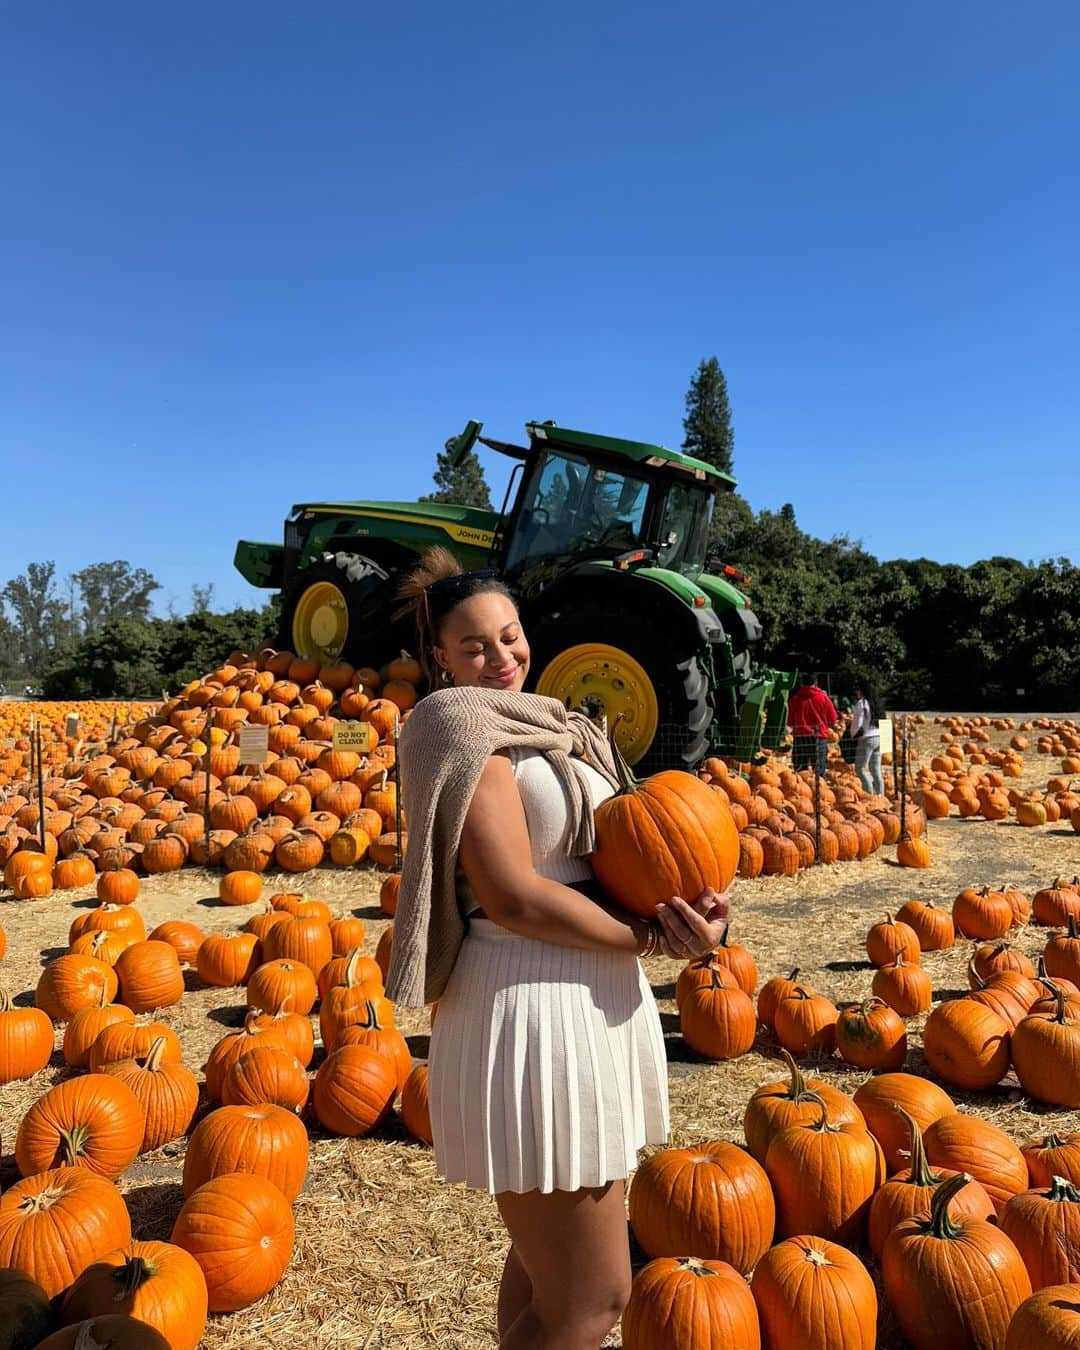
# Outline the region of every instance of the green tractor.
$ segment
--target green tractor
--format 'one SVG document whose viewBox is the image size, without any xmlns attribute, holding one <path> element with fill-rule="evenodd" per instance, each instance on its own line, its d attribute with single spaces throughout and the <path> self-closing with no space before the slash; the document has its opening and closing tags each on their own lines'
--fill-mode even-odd
<svg viewBox="0 0 1080 1350">
<path fill-rule="evenodd" d="M 308 657 L 378 666 L 414 641 L 409 626 L 393 619 L 398 581 L 425 548 L 437 543 L 452 549 L 466 569 L 497 566 L 519 603 L 532 654 L 529 687 L 613 723 L 624 755 L 644 773 L 664 767 L 694 767 L 709 753 L 733 754 L 744 763 L 782 742 L 794 673 L 757 669 L 752 656 L 762 629 L 746 598 L 733 583 L 748 580 L 732 566 L 706 573 L 707 541 L 715 494 L 736 487 L 733 479 L 703 462 L 663 447 L 560 428 L 552 422 L 527 422 L 527 447 L 481 437 L 481 423 L 470 421 L 461 435 L 447 443 L 456 464 L 479 442 L 515 460 L 501 512 L 430 502 L 324 502 L 295 504 L 285 521 L 284 544 L 239 542 L 234 565 L 252 585 L 282 591 L 281 646 Z"/>
</svg>

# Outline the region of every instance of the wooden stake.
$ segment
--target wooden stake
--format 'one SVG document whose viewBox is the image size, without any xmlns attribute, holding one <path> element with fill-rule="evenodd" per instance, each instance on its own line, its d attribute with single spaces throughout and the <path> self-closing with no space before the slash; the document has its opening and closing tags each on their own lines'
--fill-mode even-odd
<svg viewBox="0 0 1080 1350">
<path fill-rule="evenodd" d="M 897 777 L 897 783 L 900 799 L 900 836 L 902 840 L 905 836 L 906 822 L 907 762 L 907 714 L 900 719 L 901 735 L 901 742 L 898 748 L 894 746 L 894 773 Z"/>
<path fill-rule="evenodd" d="M 395 713 L 394 724 L 394 743 L 395 757 L 394 766 L 395 788 L 395 825 L 396 829 L 395 868 L 396 872 L 400 874 L 402 870 L 403 860 L 403 852 L 401 842 L 402 822 L 401 779 L 399 749 L 399 740 L 400 718 L 399 714 Z"/>
<path fill-rule="evenodd" d="M 45 825 L 44 790 L 43 786 L 44 780 L 42 747 L 40 722 L 36 723 L 37 777 L 39 813 L 39 837 L 43 854 L 46 848 L 45 841 L 46 832 Z"/>
<path fill-rule="evenodd" d="M 821 809 L 820 786 L 820 775 L 817 761 L 815 757 L 814 766 L 814 804 L 815 826 L 815 862 L 820 862 Z"/>
<path fill-rule="evenodd" d="M 208 712 L 205 733 L 206 740 L 205 765 L 206 782 L 205 787 L 204 810 L 204 831 L 207 866 L 210 866 L 210 833 L 211 829 L 210 820 L 210 768 L 212 745 L 211 738 L 212 712 L 208 706 Z"/>
</svg>

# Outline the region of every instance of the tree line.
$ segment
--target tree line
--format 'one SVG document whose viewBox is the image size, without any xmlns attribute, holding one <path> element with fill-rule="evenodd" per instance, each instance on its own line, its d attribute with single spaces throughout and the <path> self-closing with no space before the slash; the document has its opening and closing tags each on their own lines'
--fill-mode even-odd
<svg viewBox="0 0 1080 1350">
<path fill-rule="evenodd" d="M 874 682 L 894 708 L 1075 710 L 1080 703 L 1080 569 L 1065 557 L 1036 564 L 998 556 L 966 567 L 923 559 L 881 561 L 845 534 L 821 540 L 800 529 L 792 504 L 756 512 L 738 493 L 718 497 L 710 540 L 716 558 L 738 566 L 751 577 L 746 590 L 765 630 L 760 658 L 777 667 L 825 672 L 833 688 L 846 693 L 857 680 Z M 152 598 L 161 586 L 152 575 L 125 562 L 94 563 L 60 582 L 52 562 L 34 563 L 0 590 L 0 680 L 29 679 L 54 698 L 158 693 L 213 670 L 230 650 L 275 640 L 278 624 L 277 599 L 260 609 L 212 610 L 212 586 L 193 586 L 189 614 L 152 617 Z M 716 357 L 700 362 L 685 396 L 682 449 L 728 473 L 733 471 L 735 440 L 726 380 Z M 437 457 L 434 492 L 427 499 L 491 508 L 489 488 L 475 450 L 454 468 L 444 450 Z"/>
</svg>

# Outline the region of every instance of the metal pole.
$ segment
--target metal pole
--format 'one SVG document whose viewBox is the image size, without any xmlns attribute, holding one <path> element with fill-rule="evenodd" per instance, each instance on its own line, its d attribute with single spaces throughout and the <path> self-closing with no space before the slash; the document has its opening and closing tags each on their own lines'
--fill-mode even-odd
<svg viewBox="0 0 1080 1350">
<path fill-rule="evenodd" d="M 39 835 L 42 852 L 46 850 L 45 838 L 46 834 L 45 822 L 43 762 L 40 721 L 36 723 L 37 777 L 39 812 Z"/>
</svg>

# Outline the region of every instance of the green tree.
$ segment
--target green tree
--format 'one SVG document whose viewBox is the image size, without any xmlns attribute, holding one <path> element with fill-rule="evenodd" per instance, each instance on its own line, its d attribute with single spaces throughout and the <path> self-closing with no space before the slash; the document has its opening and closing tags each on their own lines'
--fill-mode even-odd
<svg viewBox="0 0 1080 1350">
<path fill-rule="evenodd" d="M 58 644 L 70 635 L 71 627 L 68 609 L 55 587 L 55 562 L 48 561 L 40 563 L 30 563 L 24 573 L 8 581 L 2 593 L 12 612 L 18 662 L 24 672 L 34 678 L 38 677 Z"/>
<path fill-rule="evenodd" d="M 93 563 L 72 575 L 81 595 L 80 626 L 84 633 L 96 632 L 112 621 L 124 618 L 146 620 L 150 618 L 151 593 L 161 588 L 156 579 L 143 568 L 133 568 L 126 560 Z"/>
<path fill-rule="evenodd" d="M 470 450 L 459 465 L 451 465 L 453 443 L 448 441 L 446 447 L 437 456 L 437 467 L 433 476 L 436 487 L 435 492 L 424 496 L 419 500 L 477 507 L 492 510 L 492 504 L 483 469 L 475 450 Z"/>
<path fill-rule="evenodd" d="M 726 380 L 716 356 L 701 361 L 686 394 L 685 405 L 683 450 L 728 474 L 733 472 L 734 438 Z"/>
</svg>

